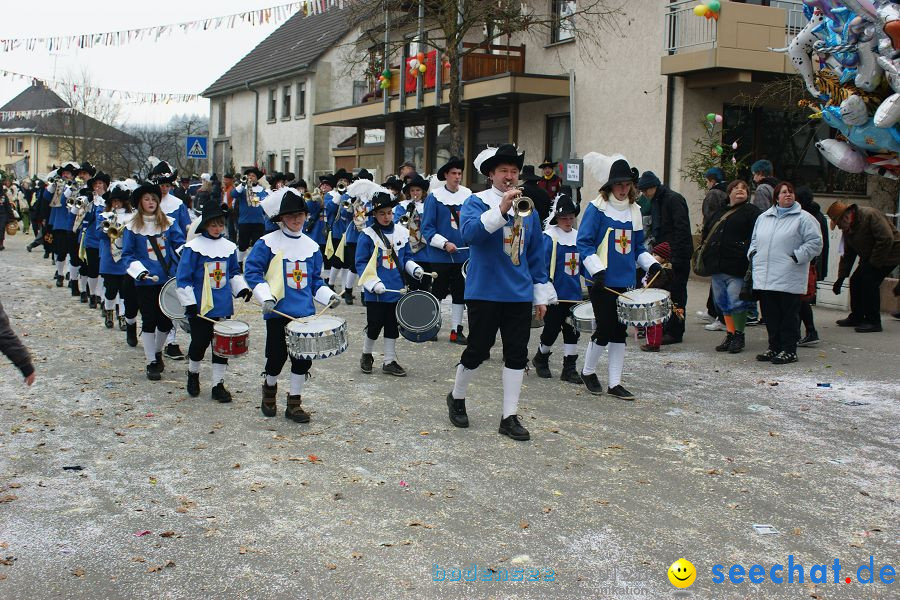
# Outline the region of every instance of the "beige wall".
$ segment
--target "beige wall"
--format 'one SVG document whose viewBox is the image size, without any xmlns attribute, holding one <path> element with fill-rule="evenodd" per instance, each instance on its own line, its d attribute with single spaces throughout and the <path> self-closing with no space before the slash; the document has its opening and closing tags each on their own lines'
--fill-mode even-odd
<svg viewBox="0 0 900 600">
<path fill-rule="evenodd" d="M 24 143 L 24 150 L 27 150 L 30 158 L 29 175 L 39 174 L 43 175 L 50 171 L 53 165 L 59 165 L 61 161 L 70 159 L 72 157 L 52 156 L 50 152 L 51 138 L 27 133 L 0 135 L 0 167 L 5 168 L 21 160 L 26 154 L 7 154 L 7 139 L 22 139 Z"/>
</svg>

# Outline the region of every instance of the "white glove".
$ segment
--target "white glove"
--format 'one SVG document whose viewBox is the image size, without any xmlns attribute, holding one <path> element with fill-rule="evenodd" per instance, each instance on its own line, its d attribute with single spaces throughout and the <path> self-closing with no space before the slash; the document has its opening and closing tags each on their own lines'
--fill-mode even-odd
<svg viewBox="0 0 900 600">
<path fill-rule="evenodd" d="M 380 281 L 374 285 L 372 291 L 376 294 L 381 294 L 385 293 L 386 289 L 385 285 L 381 282 Z"/>
<path fill-rule="evenodd" d="M 422 268 L 420 267 L 416 267 L 413 272 L 412 276 L 417 280 L 421 280 L 424 276 L 424 272 Z"/>
<path fill-rule="evenodd" d="M 275 306 L 276 304 L 274 300 L 266 300 L 262 305 L 262 311 L 265 316 L 271 313 L 275 310 Z"/>
</svg>

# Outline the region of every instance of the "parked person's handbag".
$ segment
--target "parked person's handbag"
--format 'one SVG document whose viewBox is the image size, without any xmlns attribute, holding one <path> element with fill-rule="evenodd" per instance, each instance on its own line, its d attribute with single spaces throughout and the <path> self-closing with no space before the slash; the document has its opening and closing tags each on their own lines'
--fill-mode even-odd
<svg viewBox="0 0 900 600">
<path fill-rule="evenodd" d="M 817 289 L 817 270 L 814 264 L 810 264 L 808 276 L 808 284 L 806 294 L 802 295 L 800 299 L 803 302 L 810 302 L 815 301 Z"/>
<path fill-rule="evenodd" d="M 755 251 L 750 259 L 747 271 L 744 276 L 742 288 L 739 294 L 739 299 L 746 302 L 752 302 L 756 301 L 755 293 L 753 288 L 752 267 L 753 258 L 755 255 Z"/>
</svg>

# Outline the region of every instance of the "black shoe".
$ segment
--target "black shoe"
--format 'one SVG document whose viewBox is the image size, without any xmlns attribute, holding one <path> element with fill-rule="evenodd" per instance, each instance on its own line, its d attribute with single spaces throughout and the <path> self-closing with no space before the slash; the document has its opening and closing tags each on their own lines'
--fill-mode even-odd
<svg viewBox="0 0 900 600">
<path fill-rule="evenodd" d="M 756 355 L 756 360 L 759 362 L 771 362 L 777 355 L 777 353 L 771 350 L 767 350 L 766 352 Z"/>
<path fill-rule="evenodd" d="M 841 327 L 855 327 L 863 324 L 862 322 L 849 316 L 847 318 L 841 319 L 836 321 L 836 324 Z"/>
<path fill-rule="evenodd" d="M 32 245 L 30 244 L 26 246 L 26 248 L 27 252 L 31 253 L 33 249 Z"/>
<path fill-rule="evenodd" d="M 262 389 L 261 412 L 266 417 L 275 417 L 277 413 L 276 397 L 277 391 L 277 384 L 273 386 L 268 386 L 264 381 L 262 384 Z"/>
<path fill-rule="evenodd" d="M 167 344 L 164 350 L 164 355 L 169 358 L 173 360 L 184 360 L 184 356 L 178 344 Z"/>
<path fill-rule="evenodd" d="M 91 295 L 90 297 L 89 295 L 89 308 L 94 309 L 96 309 L 98 305 L 98 300 L 100 299 L 96 296 Z"/>
<path fill-rule="evenodd" d="M 563 368 L 560 376 L 560 380 L 572 383 L 581 384 L 582 382 L 581 378 L 576 368 L 577 355 L 570 355 L 568 356 L 564 356 Z"/>
<path fill-rule="evenodd" d="M 310 414 L 308 413 L 302 408 L 300 395 L 291 395 L 289 394 L 287 398 L 288 403 L 285 412 L 285 417 L 299 423 L 306 423 L 310 422 Z"/>
<path fill-rule="evenodd" d="M 855 331 L 860 333 L 881 332 L 883 331 L 882 327 L 880 323 L 863 323 L 856 327 L 855 326 Z"/>
<path fill-rule="evenodd" d="M 532 363 L 535 368 L 537 376 L 540 378 L 551 378 L 552 376 L 548 363 L 551 353 L 543 354 L 539 348 L 532 360 Z"/>
<path fill-rule="evenodd" d="M 637 400 L 635 396 L 620 384 L 610 388 L 607 390 L 607 394 L 618 398 L 622 400 L 631 401 Z"/>
<path fill-rule="evenodd" d="M 86 291 L 84 291 L 80 293 L 80 302 L 83 303 L 88 303 L 90 299 L 90 294 Z"/>
<path fill-rule="evenodd" d="M 163 360 L 162 356 L 163 356 L 161 352 L 157 352 L 155 355 L 156 360 L 154 361 L 158 364 L 158 368 L 160 373 L 164 372 L 164 368 L 165 369 Z"/>
<path fill-rule="evenodd" d="M 714 349 L 718 352 L 724 352 L 728 351 L 734 338 L 734 333 L 728 332 L 724 340 Z"/>
<path fill-rule="evenodd" d="M 188 393 L 191 397 L 196 397 L 200 394 L 199 373 L 195 373 L 188 371 L 187 374 L 187 384 L 186 388 Z"/>
<path fill-rule="evenodd" d="M 735 333 L 729 346 L 728 351 L 729 353 L 734 354 L 740 353 L 745 347 L 745 336 L 744 332 L 735 332 Z"/>
<path fill-rule="evenodd" d="M 211 399 L 218 401 L 220 403 L 230 403 L 232 400 L 232 396 L 230 392 L 224 387 L 224 382 L 221 381 L 213 387 L 211 391 Z"/>
<path fill-rule="evenodd" d="M 383 373 L 399 377 L 406 377 L 407 373 L 403 367 L 399 365 L 396 361 L 391 361 L 390 363 L 384 364 L 383 363 L 382 370 Z"/>
<path fill-rule="evenodd" d="M 812 330 L 807 333 L 805 337 L 800 340 L 797 345 L 800 347 L 810 347 L 815 345 L 819 343 L 820 341 L 816 331 Z"/>
<path fill-rule="evenodd" d="M 467 345 L 467 338 L 463 332 L 463 326 L 459 325 L 456 330 L 455 342 L 460 345 Z"/>
<path fill-rule="evenodd" d="M 44 255 L 44 259 L 48 259 L 50 257 L 50 253 L 47 251 L 45 251 Z"/>
<path fill-rule="evenodd" d="M 354 301 L 352 289 L 346 287 L 344 293 L 342 294 L 346 305 L 353 305 Z"/>
<path fill-rule="evenodd" d="M 56 287 L 61 289 L 64 285 L 64 277 L 57 274 L 56 279 Z"/>
<path fill-rule="evenodd" d="M 108 310 L 104 309 L 104 323 L 106 328 L 112 329 L 114 325 L 114 314 L 112 310 Z"/>
<path fill-rule="evenodd" d="M 897 320 L 900 320 L 900 311 L 896 311 L 891 313 L 891 317 Z"/>
<path fill-rule="evenodd" d="M 76 298 L 80 296 L 80 293 L 78 281 L 74 280 L 70 280 L 69 284 L 68 284 L 71 292 L 71 296 Z"/>
<path fill-rule="evenodd" d="M 514 440 L 521 441 L 526 441 L 530 439 L 530 435 L 527 429 L 522 426 L 518 419 L 517 415 L 511 415 L 501 420 L 498 432 L 509 437 Z"/>
<path fill-rule="evenodd" d="M 580 378 L 591 394 L 598 395 L 603 395 L 603 388 L 598 379 L 596 374 L 586 375 L 581 372 Z"/>
<path fill-rule="evenodd" d="M 362 372 L 366 374 L 371 374 L 373 370 L 374 359 L 372 354 L 363 353 L 360 360 L 360 367 Z"/>
<path fill-rule="evenodd" d="M 119 315 L 118 320 L 118 327 L 120 331 L 127 331 L 127 324 L 125 320 L 125 317 Z"/>
<path fill-rule="evenodd" d="M 132 347 L 136 347 L 138 343 L 136 331 L 136 323 L 132 324 L 126 324 L 126 341 L 128 346 Z"/>
<path fill-rule="evenodd" d="M 146 375 L 148 380 L 155 381 L 159 381 L 161 378 L 161 371 L 157 362 L 155 361 L 146 366 Z"/>
<path fill-rule="evenodd" d="M 748 316 L 745 323 L 746 326 L 756 326 L 762 324 L 763 324 L 763 320 L 761 319 L 757 316 Z"/>
<path fill-rule="evenodd" d="M 797 362 L 798 359 L 796 353 L 790 353 L 782 351 L 772 358 L 771 361 L 772 364 L 785 364 Z"/>
<path fill-rule="evenodd" d="M 661 339 L 661 345 L 670 345 L 675 344 L 682 343 L 683 340 L 681 338 L 677 338 L 667 333 L 664 333 Z"/>
<path fill-rule="evenodd" d="M 449 411 L 449 417 L 452 424 L 459 428 L 467 428 L 469 424 L 465 406 L 465 399 L 453 399 L 452 392 L 447 395 L 446 401 Z"/>
</svg>

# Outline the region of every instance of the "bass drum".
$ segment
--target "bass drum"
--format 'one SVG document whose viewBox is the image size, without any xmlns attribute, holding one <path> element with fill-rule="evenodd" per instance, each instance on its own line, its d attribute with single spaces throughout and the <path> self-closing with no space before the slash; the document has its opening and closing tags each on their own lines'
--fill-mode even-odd
<svg viewBox="0 0 900 600">
<path fill-rule="evenodd" d="M 409 292 L 401 297 L 396 306 L 396 316 L 400 334 L 409 341 L 417 343 L 429 341 L 436 337 L 442 326 L 442 317 L 440 309 L 440 303 L 435 296 L 423 290 Z"/>
</svg>

